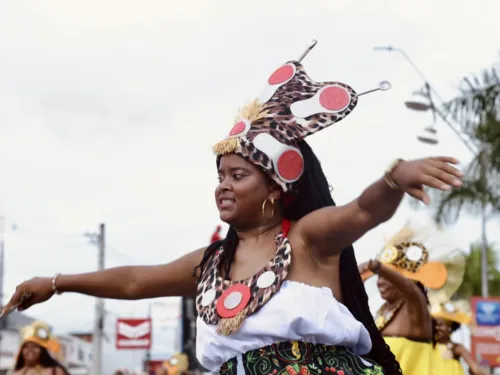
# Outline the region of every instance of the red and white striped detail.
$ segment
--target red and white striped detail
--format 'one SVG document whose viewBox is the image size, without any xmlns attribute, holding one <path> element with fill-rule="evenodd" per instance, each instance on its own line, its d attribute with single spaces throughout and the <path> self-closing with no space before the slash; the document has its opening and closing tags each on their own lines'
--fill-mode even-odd
<svg viewBox="0 0 500 375">
<path fill-rule="evenodd" d="M 283 182 L 290 183 L 297 181 L 303 173 L 304 163 L 302 155 L 298 149 L 287 145 L 280 142 L 268 133 L 259 133 L 252 142 L 256 148 L 268 156 L 271 160 L 278 176 Z"/>
<path fill-rule="evenodd" d="M 279 68 L 270 76 L 268 80 L 268 84 L 258 98 L 259 102 L 264 103 L 268 102 L 279 88 L 284 85 L 288 82 L 295 76 L 296 72 L 296 66 L 292 63 L 288 63 Z"/>
<path fill-rule="evenodd" d="M 306 100 L 295 102 L 291 105 L 290 110 L 295 117 L 304 118 L 320 113 L 337 113 L 346 109 L 350 104 L 352 99 L 351 95 L 347 89 L 339 85 L 332 85 L 321 88 L 313 97 Z"/>
</svg>

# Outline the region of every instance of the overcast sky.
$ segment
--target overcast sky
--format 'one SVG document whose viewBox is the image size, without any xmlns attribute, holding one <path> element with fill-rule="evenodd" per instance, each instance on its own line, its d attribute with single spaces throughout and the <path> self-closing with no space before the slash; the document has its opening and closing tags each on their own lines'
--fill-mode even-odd
<svg viewBox="0 0 500 375">
<path fill-rule="evenodd" d="M 317 80 L 340 80 L 360 91 L 374 87 L 382 80 L 391 80 L 393 90 L 362 97 L 355 111 L 345 120 L 309 140 L 321 160 L 338 204 L 349 202 L 382 173 L 389 162 L 396 157 L 411 158 L 435 154 L 451 154 L 466 163 L 470 155 L 445 125 L 439 128 L 441 143 L 433 148 L 419 144 L 414 136 L 433 120 L 429 114 L 410 113 L 402 104 L 423 82 L 399 53 L 374 52 L 374 46 L 391 44 L 405 49 L 439 92 L 447 98 L 454 95 L 459 78 L 487 66 L 498 59 L 497 23 L 500 6 L 496 0 L 470 1 L 393 0 L 379 1 L 314 0 L 232 1 L 131 1 L 127 0 L 45 1 L 3 0 L 0 6 L 0 213 L 7 221 L 5 291 L 8 296 L 19 282 L 37 275 L 90 271 L 97 267 L 96 250 L 83 235 L 87 231 L 96 231 L 100 222 L 107 223 L 107 266 L 141 263 L 164 263 L 206 244 L 219 219 L 212 195 L 217 176 L 211 146 L 227 134 L 239 106 L 259 94 L 271 72 L 288 60 L 297 58 L 314 37 L 320 42 L 304 62 L 309 75 Z M 58 331 L 92 329 L 94 299 L 65 294 L 28 311 L 32 315 L 50 322 Z M 391 222 L 372 231 L 355 246 L 360 261 L 375 255 L 381 247 L 383 236 L 398 228 L 411 211 L 404 206 Z M 147 302 L 105 302 L 108 309 L 118 316 L 145 316 Z M 454 229 L 464 247 L 479 237 L 479 222 L 466 216 Z M 369 287 L 374 307 L 380 303 L 375 289 Z M 490 224 L 490 238 L 498 228 L 498 223 Z M 111 331 L 115 322 L 112 314 L 107 325 Z M 128 355 L 128 362 L 139 360 Z"/>
</svg>

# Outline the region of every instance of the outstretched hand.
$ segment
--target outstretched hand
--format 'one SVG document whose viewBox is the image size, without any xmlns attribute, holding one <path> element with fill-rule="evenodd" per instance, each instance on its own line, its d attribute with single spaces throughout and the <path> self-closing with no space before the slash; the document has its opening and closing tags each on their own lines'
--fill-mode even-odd
<svg viewBox="0 0 500 375">
<path fill-rule="evenodd" d="M 430 204 L 430 199 L 423 187 L 430 187 L 444 191 L 448 191 L 453 187 L 460 187 L 462 184 L 461 177 L 463 177 L 463 173 L 452 165 L 460 164 L 457 159 L 450 157 L 433 157 L 409 161 L 403 161 L 398 165 L 394 169 L 391 174 L 393 181 L 398 184 L 401 189 L 410 195 L 426 204 Z"/>
<path fill-rule="evenodd" d="M 10 313 L 13 310 L 17 308 L 19 311 L 24 310 L 35 304 L 43 302 L 47 300 L 53 296 L 54 292 L 52 288 L 52 279 L 44 277 L 37 277 L 24 282 L 18 285 L 15 292 L 9 301 L 2 310 L 0 316 Z"/>
</svg>

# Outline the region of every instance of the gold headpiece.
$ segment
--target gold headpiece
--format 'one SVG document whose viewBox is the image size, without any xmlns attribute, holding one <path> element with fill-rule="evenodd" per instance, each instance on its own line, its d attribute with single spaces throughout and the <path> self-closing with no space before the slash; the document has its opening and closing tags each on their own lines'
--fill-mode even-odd
<svg viewBox="0 0 500 375">
<path fill-rule="evenodd" d="M 34 343 L 48 350 L 51 355 L 56 356 L 59 354 L 61 347 L 59 341 L 52 336 L 50 327 L 45 322 L 41 321 L 35 321 L 29 325 L 24 327 L 20 329 L 21 339 L 22 337 L 22 342 L 20 346 L 14 362 L 14 367 L 18 361 L 22 351 L 24 344 L 30 342 Z"/>
<path fill-rule="evenodd" d="M 177 353 L 163 363 L 163 367 L 167 369 L 169 375 L 178 375 L 182 373 L 187 371 L 189 367 L 189 361 L 187 355 L 183 353 Z"/>
<path fill-rule="evenodd" d="M 392 268 L 408 278 L 420 282 L 429 289 L 450 297 L 456 292 L 462 281 L 465 268 L 465 258 L 462 252 L 455 247 L 451 238 L 447 238 L 446 234 L 433 223 L 429 223 L 424 226 L 419 225 L 409 220 L 396 234 L 385 243 L 384 247 L 377 257 L 380 262 Z"/>
<path fill-rule="evenodd" d="M 446 303 L 440 303 L 431 305 L 431 314 L 433 318 L 438 319 L 443 319 L 448 321 L 455 322 L 461 324 L 469 325 L 472 320 L 470 309 L 470 305 L 467 301 L 463 300 L 459 300 L 455 301 L 450 301 Z"/>
<path fill-rule="evenodd" d="M 50 327 L 44 322 L 40 321 L 36 321 L 31 324 L 20 329 L 20 331 L 23 343 L 28 342 L 33 342 L 47 349 L 54 353 L 59 352 L 60 348 L 60 344 L 52 335 Z"/>
</svg>

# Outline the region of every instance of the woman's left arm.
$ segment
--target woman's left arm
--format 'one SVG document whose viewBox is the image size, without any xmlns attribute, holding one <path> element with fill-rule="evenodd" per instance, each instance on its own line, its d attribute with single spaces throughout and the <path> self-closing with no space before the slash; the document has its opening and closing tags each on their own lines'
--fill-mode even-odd
<svg viewBox="0 0 500 375">
<path fill-rule="evenodd" d="M 473 375 L 486 375 L 485 371 L 482 370 L 480 366 L 474 359 L 467 349 L 462 345 L 458 344 L 454 344 L 453 347 L 453 353 L 458 356 L 463 358 L 469 367 Z"/>
<path fill-rule="evenodd" d="M 424 186 L 438 189 L 443 191 L 448 190 L 453 186 L 459 187 L 462 183 L 459 178 L 464 174 L 450 164 L 459 164 L 456 159 L 448 157 L 438 157 L 407 161 L 401 161 L 394 165 L 386 172 L 385 177 L 380 179 L 367 188 L 357 199 L 343 206 L 335 207 L 328 207 L 314 211 L 297 222 L 296 228 L 298 232 L 309 246 L 327 255 L 336 253 L 357 240 L 370 230 L 391 218 L 399 207 L 405 192 L 428 205 L 430 201 L 429 197 L 424 190 Z"/>
</svg>

